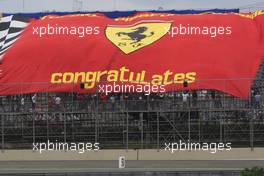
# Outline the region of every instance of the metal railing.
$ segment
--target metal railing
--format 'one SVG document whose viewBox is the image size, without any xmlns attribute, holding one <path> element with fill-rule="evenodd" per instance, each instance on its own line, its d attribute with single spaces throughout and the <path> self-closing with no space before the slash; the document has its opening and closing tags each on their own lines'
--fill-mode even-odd
<svg viewBox="0 0 264 176">
<path fill-rule="evenodd" d="M 211 90 L 205 91 L 199 90 L 196 97 L 191 90 L 187 101 L 183 99 L 181 91 L 177 91 L 168 93 L 144 95 L 145 94 L 131 94 L 123 93 L 109 94 L 106 98 L 102 98 L 100 93 L 79 95 L 72 92 L 66 93 L 38 93 L 34 103 L 31 98 L 35 94 L 0 96 L 0 148 L 3 149 L 25 148 L 30 149 L 33 142 L 43 141 L 80 142 L 99 142 L 101 148 L 121 148 L 125 149 L 136 148 L 155 148 L 159 150 L 163 148 L 165 142 L 176 142 L 180 140 L 200 143 L 205 142 L 231 142 L 234 147 L 249 147 L 264 146 L 264 112 L 263 99 L 257 100 L 251 94 L 248 99 L 244 100 L 223 93 L 217 92 L 211 93 Z M 261 83 L 258 84 L 258 90 L 262 90 Z M 57 97 L 59 97 L 59 101 L 55 102 Z M 262 98 L 263 92 L 259 91 Z"/>
</svg>

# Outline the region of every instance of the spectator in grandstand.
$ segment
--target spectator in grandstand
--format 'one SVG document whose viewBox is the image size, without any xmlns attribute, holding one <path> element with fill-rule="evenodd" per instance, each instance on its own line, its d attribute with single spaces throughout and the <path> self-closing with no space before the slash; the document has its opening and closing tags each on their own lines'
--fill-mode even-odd
<svg viewBox="0 0 264 176">
<path fill-rule="evenodd" d="M 92 96 L 94 95 L 88 94 L 87 94 L 85 99 L 85 103 L 83 104 L 86 104 L 87 108 L 87 109 L 91 109 L 93 101 L 93 97 Z"/>
<path fill-rule="evenodd" d="M 254 96 L 255 100 L 254 98 L 255 106 L 256 108 L 260 108 L 261 102 L 261 96 L 259 92 L 257 92 Z"/>
<path fill-rule="evenodd" d="M 55 98 L 55 111 L 60 111 L 61 109 L 61 98 L 57 95 Z"/>
<path fill-rule="evenodd" d="M 124 100 L 129 100 L 129 96 L 126 92 L 124 95 Z"/>
<path fill-rule="evenodd" d="M 0 96 L 0 105 L 3 112 L 5 112 L 5 109 L 3 101 L 4 97 L 2 96 Z"/>
<path fill-rule="evenodd" d="M 160 100 L 164 99 L 165 96 L 164 93 L 159 93 L 159 98 Z"/>
<path fill-rule="evenodd" d="M 20 107 L 20 99 L 18 95 L 14 95 L 13 98 L 13 104 L 12 109 L 13 113 L 14 111 L 18 112 Z"/>
<path fill-rule="evenodd" d="M 37 94 L 35 93 L 31 98 L 32 106 L 32 110 L 35 111 L 36 107 L 37 98 Z"/>
<path fill-rule="evenodd" d="M 120 94 L 119 97 L 120 102 L 122 103 L 124 100 L 124 94 Z"/>
<path fill-rule="evenodd" d="M 155 93 L 151 93 L 149 97 L 150 101 L 150 106 L 153 110 L 154 109 L 158 108 L 159 103 L 158 99 L 159 99 L 157 94 Z"/>
<path fill-rule="evenodd" d="M 97 94 L 93 94 L 92 96 L 91 94 L 91 109 L 95 109 L 97 106 L 98 101 L 98 97 Z"/>
<path fill-rule="evenodd" d="M 76 108 L 80 109 L 84 109 L 85 107 L 85 99 L 84 95 L 80 94 L 77 94 L 76 97 L 78 107 Z"/>
<path fill-rule="evenodd" d="M 187 91 L 183 91 L 182 95 L 183 107 L 187 107 L 188 105 L 188 101 L 189 95 Z"/>
<path fill-rule="evenodd" d="M 138 97 L 139 102 L 138 103 L 135 107 L 136 109 L 138 106 L 138 109 L 147 109 L 148 104 L 146 103 L 149 101 L 146 101 L 148 97 L 143 93 L 140 93 Z M 137 101 L 134 102 L 137 103 Z"/>
<path fill-rule="evenodd" d="M 250 93 L 251 93 L 250 96 L 250 107 L 254 107 L 255 105 L 255 95 L 256 93 L 254 89 L 252 89 Z"/>
<path fill-rule="evenodd" d="M 197 92 L 195 89 L 192 93 L 192 98 L 193 102 L 192 100 L 193 106 L 193 107 L 197 107 L 197 101 L 198 97 Z"/>
<path fill-rule="evenodd" d="M 254 90 L 252 88 L 250 92 L 250 97 L 252 99 L 250 99 L 252 103 L 254 100 Z"/>
<path fill-rule="evenodd" d="M 14 112 L 15 111 L 14 104 L 14 96 L 12 95 L 8 96 L 7 97 L 9 107 L 9 111 Z"/>
<path fill-rule="evenodd" d="M 111 110 L 114 111 L 115 107 L 115 99 L 116 99 L 114 94 L 113 93 L 110 97 L 111 106 Z"/>
<path fill-rule="evenodd" d="M 18 107 L 18 111 L 23 111 L 21 112 L 25 111 L 25 98 L 22 96 L 20 100 L 20 106 Z"/>
<path fill-rule="evenodd" d="M 102 93 L 100 97 L 102 102 L 106 103 L 107 99 L 107 95 L 103 93 Z"/>
<path fill-rule="evenodd" d="M 202 90 L 200 95 L 202 100 L 206 100 L 206 99 L 208 95 L 207 94 L 207 90 Z"/>
<path fill-rule="evenodd" d="M 173 100 L 174 98 L 174 93 L 173 92 L 169 92 L 168 95 L 169 98 Z"/>
<path fill-rule="evenodd" d="M 211 90 L 210 93 L 211 95 L 210 108 L 212 107 L 213 109 L 216 105 L 216 101 L 215 100 L 216 98 L 216 94 L 214 90 Z"/>
<path fill-rule="evenodd" d="M 100 100 L 102 109 L 104 112 L 106 110 L 107 96 L 105 93 L 102 93 L 100 96 L 100 98 L 101 102 Z"/>
<path fill-rule="evenodd" d="M 130 97 L 129 97 L 128 93 L 125 93 L 123 96 L 124 105 L 124 109 L 127 109 L 128 107 L 128 101 Z"/>
<path fill-rule="evenodd" d="M 215 106 L 217 108 L 222 108 L 221 94 L 220 96 L 219 92 L 217 95 L 216 93 Z"/>
<path fill-rule="evenodd" d="M 48 99 L 48 111 L 53 111 L 54 109 L 53 110 L 54 106 L 54 98 L 51 96 L 49 96 Z"/>
</svg>

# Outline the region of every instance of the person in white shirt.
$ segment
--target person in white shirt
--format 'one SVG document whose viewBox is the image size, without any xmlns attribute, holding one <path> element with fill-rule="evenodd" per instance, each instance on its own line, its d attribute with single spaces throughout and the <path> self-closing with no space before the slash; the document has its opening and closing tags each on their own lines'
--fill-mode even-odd
<svg viewBox="0 0 264 176">
<path fill-rule="evenodd" d="M 61 108 L 61 98 L 58 96 L 56 96 L 55 99 L 55 107 L 56 111 L 59 111 Z"/>
<path fill-rule="evenodd" d="M 256 108 L 260 108 L 261 102 L 261 95 L 258 93 L 256 93 L 254 97 L 255 97 L 255 106 Z"/>
<path fill-rule="evenodd" d="M 3 101 L 4 97 L 2 96 L 0 96 L 0 105 L 3 112 L 5 112 L 5 107 Z"/>
<path fill-rule="evenodd" d="M 183 106 L 184 107 L 186 107 L 188 104 L 188 99 L 189 95 L 187 91 L 186 93 L 185 90 L 182 94 Z"/>
<path fill-rule="evenodd" d="M 57 96 L 55 99 L 55 103 L 56 105 L 60 105 L 61 101 L 61 98 Z"/>
<path fill-rule="evenodd" d="M 25 111 L 25 98 L 23 96 L 20 100 L 20 108 L 21 106 L 20 110 L 22 111 Z"/>
<path fill-rule="evenodd" d="M 32 105 L 32 110 L 35 110 L 36 106 L 37 98 L 37 94 L 36 93 L 31 97 Z"/>
</svg>

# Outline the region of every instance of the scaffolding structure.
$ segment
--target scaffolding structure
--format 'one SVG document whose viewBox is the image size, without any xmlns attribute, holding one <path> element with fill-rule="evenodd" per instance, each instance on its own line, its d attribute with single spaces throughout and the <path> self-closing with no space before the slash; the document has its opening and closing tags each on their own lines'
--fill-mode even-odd
<svg viewBox="0 0 264 176">
<path fill-rule="evenodd" d="M 137 149 L 154 148 L 159 150 L 164 148 L 165 143 L 171 143 L 181 141 L 185 142 L 208 143 L 231 142 L 233 147 L 251 147 L 264 146 L 264 110 L 262 103 L 258 104 L 253 103 L 250 99 L 244 100 L 229 96 L 223 96 L 219 99 L 205 96 L 200 99 L 196 99 L 190 98 L 188 103 L 183 102 L 181 98 L 174 92 L 173 97 L 171 93 L 158 99 L 152 99 L 148 96 L 142 97 L 139 95 L 131 100 L 113 100 L 101 101 L 99 95 L 93 95 L 85 101 L 74 100 L 73 97 L 68 96 L 61 107 L 55 107 L 51 109 L 48 105 L 48 94 L 39 95 L 39 103 L 36 109 L 32 109 L 29 101 L 27 109 L 17 107 L 16 100 L 11 99 L 12 102 L 6 103 L 10 107 L 5 107 L 5 111 L 0 113 L 1 120 L 0 125 L 0 136 L 1 142 L 0 146 L 2 150 L 9 149 L 31 149 L 33 143 L 40 142 L 55 141 L 68 143 L 75 142 L 84 142 L 99 143 L 101 149 L 115 148 L 116 149 Z"/>
</svg>

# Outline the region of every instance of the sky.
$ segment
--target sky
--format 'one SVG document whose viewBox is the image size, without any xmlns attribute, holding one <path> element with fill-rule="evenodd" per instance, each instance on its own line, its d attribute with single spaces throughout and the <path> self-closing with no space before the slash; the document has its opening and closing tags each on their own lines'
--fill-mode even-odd
<svg viewBox="0 0 264 176">
<path fill-rule="evenodd" d="M 33 12 L 56 11 L 113 11 L 120 10 L 118 11 L 135 10 L 155 10 L 159 9 L 168 10 L 174 9 L 178 10 L 191 9 L 201 9 L 224 8 L 240 8 L 244 11 L 253 11 L 261 9 L 264 9 L 264 1 L 262 0 L 205 0 L 0 0 L 0 12 L 12 13 L 23 12 Z"/>
</svg>

